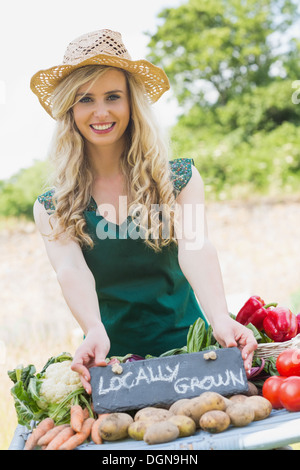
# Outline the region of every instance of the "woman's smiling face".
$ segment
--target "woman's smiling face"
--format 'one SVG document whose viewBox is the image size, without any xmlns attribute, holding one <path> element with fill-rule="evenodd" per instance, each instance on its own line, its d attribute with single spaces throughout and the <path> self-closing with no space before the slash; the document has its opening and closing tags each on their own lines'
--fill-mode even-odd
<svg viewBox="0 0 300 470">
<path fill-rule="evenodd" d="M 73 108 L 74 119 L 78 129 L 85 140 L 87 144 L 100 149 L 105 147 L 110 148 L 115 145 L 119 149 L 120 145 L 124 145 L 125 139 L 125 132 L 128 126 L 130 119 L 130 108 L 128 88 L 125 76 L 120 70 L 109 70 L 99 76 L 90 88 L 90 81 L 79 88 L 76 95 L 76 103 Z"/>
</svg>

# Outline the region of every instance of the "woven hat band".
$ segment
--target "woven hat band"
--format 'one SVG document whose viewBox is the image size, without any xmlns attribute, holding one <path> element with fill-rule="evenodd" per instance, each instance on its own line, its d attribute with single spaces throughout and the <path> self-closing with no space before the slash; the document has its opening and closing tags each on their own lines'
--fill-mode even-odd
<svg viewBox="0 0 300 470">
<path fill-rule="evenodd" d="M 68 46 L 63 59 L 63 65 L 75 65 L 87 59 L 100 54 L 105 54 L 126 59 L 131 60 L 130 54 L 128 52 L 122 41 L 122 38 L 120 33 L 107 30 L 102 30 L 86 34 L 72 41 Z"/>
</svg>

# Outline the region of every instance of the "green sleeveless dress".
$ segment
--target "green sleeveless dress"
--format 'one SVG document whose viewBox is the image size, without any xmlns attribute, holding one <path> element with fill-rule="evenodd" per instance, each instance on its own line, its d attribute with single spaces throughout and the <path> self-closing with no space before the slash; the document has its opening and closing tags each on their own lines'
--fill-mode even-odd
<svg viewBox="0 0 300 470">
<path fill-rule="evenodd" d="M 110 356 L 122 356 L 131 353 L 143 356 L 149 354 L 157 356 L 169 350 L 186 345 L 187 334 L 190 325 L 200 316 L 209 325 L 190 285 L 179 267 L 177 246 L 173 244 L 157 253 L 147 246 L 142 238 L 134 238 L 134 234 L 130 233 L 130 221 L 124 221 L 121 225 L 113 224 L 98 214 L 96 202 L 92 198 L 84 213 L 88 232 L 94 241 L 94 247 L 82 249 L 87 264 L 95 279 L 101 317 L 111 342 Z M 178 159 L 170 162 L 175 195 L 179 193 L 188 182 L 192 173 L 193 159 Z M 52 202 L 53 192 L 50 190 L 37 198 L 44 205 L 47 211 L 55 210 Z"/>
</svg>

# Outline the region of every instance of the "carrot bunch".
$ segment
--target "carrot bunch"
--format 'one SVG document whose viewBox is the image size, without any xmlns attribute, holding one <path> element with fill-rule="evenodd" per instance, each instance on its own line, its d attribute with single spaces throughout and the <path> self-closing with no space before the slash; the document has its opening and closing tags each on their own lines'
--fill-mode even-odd
<svg viewBox="0 0 300 470">
<path fill-rule="evenodd" d="M 70 423 L 68 424 L 55 425 L 54 419 L 46 418 L 40 422 L 31 434 L 25 444 L 24 450 L 34 450 L 37 446 L 43 450 L 70 450 L 74 449 L 88 440 L 92 441 L 96 444 L 102 444 L 102 439 L 98 431 L 99 425 L 101 421 L 107 414 L 99 415 L 97 418 L 91 417 L 87 408 L 83 409 L 80 405 L 76 404 L 71 406 L 70 413 Z"/>
</svg>

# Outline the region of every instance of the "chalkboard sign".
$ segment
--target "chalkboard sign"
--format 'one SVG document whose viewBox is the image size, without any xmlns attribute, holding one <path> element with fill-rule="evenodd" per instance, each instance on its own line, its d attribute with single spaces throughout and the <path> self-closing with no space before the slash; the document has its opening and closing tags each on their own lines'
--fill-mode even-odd
<svg viewBox="0 0 300 470">
<path fill-rule="evenodd" d="M 160 406 L 169 405 L 178 399 L 195 397 L 206 391 L 214 391 L 226 396 L 239 393 L 245 393 L 248 389 L 248 385 L 242 358 L 238 348 L 223 348 L 215 351 L 216 355 L 215 359 L 207 359 L 207 352 L 200 352 L 149 359 L 121 364 L 123 370 L 118 374 L 112 371 L 112 366 L 90 368 L 93 405 L 96 413 L 119 412 L 139 409 L 148 406 Z"/>
</svg>

